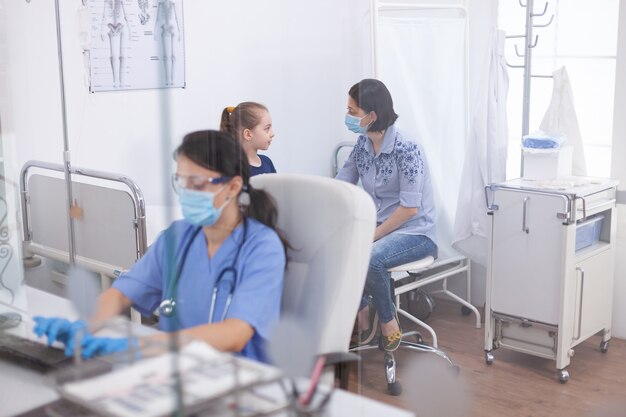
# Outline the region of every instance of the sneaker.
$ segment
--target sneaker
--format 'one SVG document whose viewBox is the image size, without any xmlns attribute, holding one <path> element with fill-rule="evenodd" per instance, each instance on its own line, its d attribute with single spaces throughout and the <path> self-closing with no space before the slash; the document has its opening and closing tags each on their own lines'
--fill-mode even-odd
<svg viewBox="0 0 626 417">
<path fill-rule="evenodd" d="M 388 352 L 392 352 L 398 349 L 402 341 L 403 333 L 401 329 L 400 329 L 388 336 L 382 335 L 381 337 L 381 341 L 383 349 Z M 400 324 L 397 313 L 395 310 L 395 318 L 399 326 Z"/>
<path fill-rule="evenodd" d="M 388 352 L 392 352 L 398 349 L 402 340 L 403 334 L 401 330 L 399 330 L 388 336 L 382 336 L 382 345 L 384 350 Z"/>
<path fill-rule="evenodd" d="M 359 346 L 368 345 L 374 337 L 376 333 L 377 327 L 377 322 L 378 318 L 376 310 L 372 304 L 369 304 L 369 314 L 368 319 L 369 327 L 365 330 L 361 330 L 357 332 L 357 337 L 356 341 Z"/>
</svg>

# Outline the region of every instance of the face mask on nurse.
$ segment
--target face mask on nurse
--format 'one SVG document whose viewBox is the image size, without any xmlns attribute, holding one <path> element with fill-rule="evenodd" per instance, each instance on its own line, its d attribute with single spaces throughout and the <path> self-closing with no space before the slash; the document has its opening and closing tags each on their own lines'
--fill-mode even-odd
<svg viewBox="0 0 626 417">
<path fill-rule="evenodd" d="M 221 207 L 217 208 L 214 205 L 215 196 L 225 188 L 223 186 L 219 191 L 215 192 L 203 191 L 198 191 L 181 188 L 178 191 L 179 202 L 181 206 L 184 218 L 190 223 L 196 226 L 209 226 L 215 224 L 219 218 L 224 208 L 228 203 L 228 199 L 223 203 Z"/>
<path fill-rule="evenodd" d="M 360 126 L 360 124 L 363 118 L 367 116 L 368 115 L 366 115 L 361 118 L 347 114 L 345 116 L 345 124 L 348 129 L 353 132 L 358 134 L 362 134 L 366 132 L 367 125 L 365 126 Z"/>
</svg>

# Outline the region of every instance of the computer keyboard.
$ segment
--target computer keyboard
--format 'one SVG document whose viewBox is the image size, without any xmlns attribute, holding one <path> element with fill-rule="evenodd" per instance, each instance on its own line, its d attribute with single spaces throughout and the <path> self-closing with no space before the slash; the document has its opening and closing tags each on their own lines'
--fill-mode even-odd
<svg viewBox="0 0 626 417">
<path fill-rule="evenodd" d="M 0 332 L 0 353 L 37 366 L 45 371 L 59 368 L 71 362 L 71 358 L 65 356 L 64 351 L 55 347 L 48 346 L 42 343 L 6 332 Z"/>
<path fill-rule="evenodd" d="M 93 412 L 85 408 L 64 399 L 61 399 L 56 401 L 45 406 L 44 410 L 46 416 L 53 417 L 96 417 L 97 415 Z"/>
</svg>

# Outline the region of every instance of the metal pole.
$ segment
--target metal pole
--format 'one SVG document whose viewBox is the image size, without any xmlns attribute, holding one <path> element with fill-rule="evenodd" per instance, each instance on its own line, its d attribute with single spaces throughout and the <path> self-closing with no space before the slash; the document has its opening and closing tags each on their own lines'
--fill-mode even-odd
<svg viewBox="0 0 626 417">
<path fill-rule="evenodd" d="M 59 0 L 55 0 L 55 8 L 58 56 L 60 89 L 63 134 L 64 146 L 63 160 L 64 170 L 64 175 L 66 183 L 67 207 L 68 233 L 68 239 L 69 259 L 70 265 L 75 265 L 75 259 L 74 221 L 70 214 L 73 198 L 71 176 L 71 167 L 68 134 L 64 79 L 62 48 L 59 6 Z"/>
<path fill-rule="evenodd" d="M 527 0 L 526 5 L 526 25 L 525 42 L 524 65 L 523 98 L 522 136 L 529 134 L 530 102 L 531 78 L 532 36 L 533 23 L 532 22 L 534 6 L 534 0 Z M 523 150 L 521 154 L 520 172 L 520 176 L 524 177 L 524 161 Z M 519 141 L 523 141 L 522 137 Z"/>
</svg>

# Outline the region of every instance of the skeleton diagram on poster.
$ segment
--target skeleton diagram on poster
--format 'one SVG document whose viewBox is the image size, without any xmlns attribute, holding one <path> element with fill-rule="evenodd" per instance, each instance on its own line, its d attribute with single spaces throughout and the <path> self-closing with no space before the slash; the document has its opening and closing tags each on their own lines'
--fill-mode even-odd
<svg viewBox="0 0 626 417">
<path fill-rule="evenodd" d="M 154 88 L 185 87 L 184 33 L 183 28 L 182 0 L 89 0 L 88 4 L 91 24 L 91 38 L 89 58 L 90 92 Z"/>
</svg>

